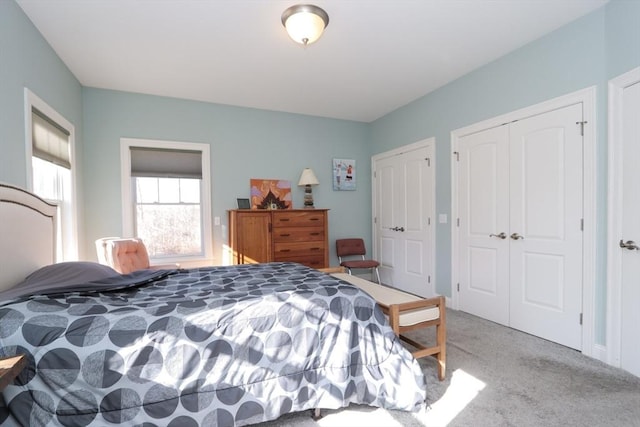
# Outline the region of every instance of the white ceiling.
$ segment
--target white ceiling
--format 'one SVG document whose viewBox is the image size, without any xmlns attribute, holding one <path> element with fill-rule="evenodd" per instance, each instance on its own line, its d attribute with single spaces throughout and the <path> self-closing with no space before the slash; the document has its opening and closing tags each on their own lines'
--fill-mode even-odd
<svg viewBox="0 0 640 427">
<path fill-rule="evenodd" d="M 312 2 L 328 12 L 330 23 L 319 41 L 305 48 L 289 39 L 280 21 L 282 12 L 297 2 L 290 0 L 16 0 L 24 11 L 83 86 L 198 100 L 216 103 L 368 122 L 372 121 L 519 47 L 605 4 L 609 0 L 316 0 Z"/>
</svg>

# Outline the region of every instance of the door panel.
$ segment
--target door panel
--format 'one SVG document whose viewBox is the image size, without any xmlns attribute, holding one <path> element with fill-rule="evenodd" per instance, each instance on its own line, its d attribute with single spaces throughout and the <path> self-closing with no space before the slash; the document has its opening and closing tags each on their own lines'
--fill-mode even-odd
<svg viewBox="0 0 640 427">
<path fill-rule="evenodd" d="M 461 139 L 459 149 L 459 200 L 460 278 L 459 305 L 462 310 L 505 325 L 509 325 L 508 310 L 508 255 L 509 241 L 496 236 L 508 232 L 508 126 L 501 126 L 467 136 Z"/>
<path fill-rule="evenodd" d="M 621 211 L 622 221 L 621 236 L 609 236 L 625 243 L 630 240 L 640 247 L 640 190 L 638 186 L 638 176 L 637 171 L 640 164 L 640 119 L 640 81 L 624 89 L 622 106 L 623 110 L 622 121 L 622 183 L 622 207 Z M 621 306 L 621 367 L 637 376 L 640 376 L 640 335 L 637 330 L 640 323 L 640 259 L 640 250 L 633 250 L 621 248 Z"/>
<path fill-rule="evenodd" d="M 395 238 L 392 229 L 399 222 L 395 215 L 396 211 L 395 207 L 400 202 L 398 199 L 399 195 L 396 190 L 396 178 L 395 165 L 393 161 L 386 161 L 379 163 L 376 167 L 377 184 L 378 188 L 377 219 L 377 225 L 379 240 L 378 260 L 381 264 L 379 268 L 381 279 L 383 283 L 390 283 L 392 279 L 390 276 L 396 265 L 395 255 L 397 251 Z"/>
<path fill-rule="evenodd" d="M 428 162 L 424 160 L 430 156 L 426 148 L 401 155 L 400 160 L 403 164 L 403 178 L 404 184 L 402 190 L 404 198 L 403 222 L 404 231 L 400 232 L 400 238 L 404 243 L 404 266 L 400 266 L 401 275 L 398 279 L 397 287 L 403 290 L 429 298 L 435 294 L 433 287 L 429 282 L 428 276 L 430 272 L 427 264 L 429 260 L 427 246 L 430 242 L 429 232 L 431 227 L 428 223 L 429 219 L 427 210 L 432 204 L 427 201 L 430 197 L 428 185 Z"/>
<path fill-rule="evenodd" d="M 510 128 L 510 233 L 518 233 L 522 238 L 510 240 L 510 326 L 576 349 L 581 349 L 582 265 L 582 136 L 576 122 L 582 121 L 582 104 L 577 104 L 513 123 Z"/>
<path fill-rule="evenodd" d="M 546 254 L 540 254 L 528 253 L 523 255 L 523 273 L 522 282 L 528 284 L 536 284 L 536 286 L 524 286 L 523 303 L 543 309 L 558 311 L 562 311 L 564 304 L 563 297 L 564 293 L 563 277 L 564 265 L 562 257 Z"/>
<path fill-rule="evenodd" d="M 434 285 L 431 279 L 433 268 L 431 264 L 433 240 L 430 212 L 433 207 L 433 200 L 431 163 L 434 153 L 434 145 L 426 145 L 376 160 L 374 167 L 376 174 L 376 218 L 377 254 L 381 263 L 380 272 L 383 283 L 427 298 L 435 295 Z"/>
</svg>

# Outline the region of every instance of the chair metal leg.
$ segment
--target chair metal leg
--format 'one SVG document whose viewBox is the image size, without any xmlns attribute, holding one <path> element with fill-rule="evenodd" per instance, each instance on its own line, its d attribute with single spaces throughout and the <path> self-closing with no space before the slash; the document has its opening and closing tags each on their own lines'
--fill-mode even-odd
<svg viewBox="0 0 640 427">
<path fill-rule="evenodd" d="M 381 281 L 378 268 L 377 266 L 375 269 L 375 271 L 377 278 L 377 283 L 380 284 L 381 284 Z"/>
</svg>

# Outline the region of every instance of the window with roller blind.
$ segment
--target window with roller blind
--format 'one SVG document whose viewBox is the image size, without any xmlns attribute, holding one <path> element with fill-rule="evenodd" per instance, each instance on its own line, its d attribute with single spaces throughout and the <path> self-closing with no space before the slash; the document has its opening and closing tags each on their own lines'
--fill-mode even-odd
<svg viewBox="0 0 640 427">
<path fill-rule="evenodd" d="M 210 195 L 209 148 L 208 144 L 127 139 L 122 139 L 121 148 L 123 171 L 128 183 L 128 196 L 123 185 L 123 205 L 125 209 L 125 234 L 139 237 L 144 241 L 151 259 L 164 263 L 168 261 L 184 262 L 190 260 L 211 259 L 211 233 L 209 193 Z"/>
<path fill-rule="evenodd" d="M 73 125 L 42 100 L 25 88 L 26 141 L 28 161 L 27 165 L 28 175 L 28 186 L 31 191 L 42 198 L 58 206 L 57 251 L 57 261 L 63 261 L 77 260 L 78 256 L 75 191 L 73 155 L 74 129 Z"/>
</svg>

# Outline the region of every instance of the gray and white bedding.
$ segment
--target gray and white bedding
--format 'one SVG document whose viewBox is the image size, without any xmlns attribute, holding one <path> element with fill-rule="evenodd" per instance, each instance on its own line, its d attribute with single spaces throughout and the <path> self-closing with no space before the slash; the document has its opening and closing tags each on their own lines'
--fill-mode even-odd
<svg viewBox="0 0 640 427">
<path fill-rule="evenodd" d="M 0 425 L 44 426 L 48 425 L 241 426 L 277 418 L 282 414 L 315 408 L 340 408 L 356 403 L 391 409 L 414 411 L 423 407 L 426 396 L 425 378 L 418 364 L 398 340 L 373 299 L 357 288 L 330 276 L 294 263 L 275 263 L 154 272 L 112 277 L 109 271 L 100 271 L 96 277 L 76 275 L 68 292 L 60 279 L 49 291 L 0 301 L 0 356 L 26 354 L 30 363 L 14 384 L 5 388 L 0 399 Z"/>
</svg>

